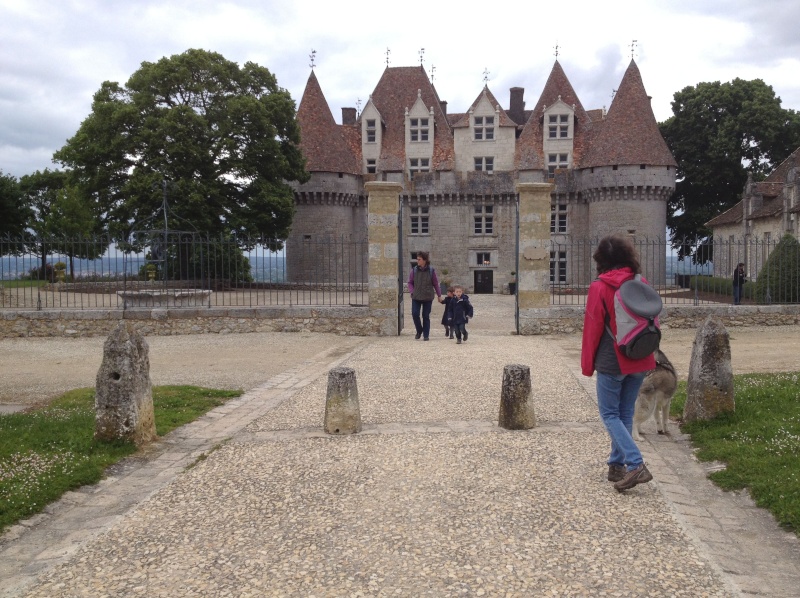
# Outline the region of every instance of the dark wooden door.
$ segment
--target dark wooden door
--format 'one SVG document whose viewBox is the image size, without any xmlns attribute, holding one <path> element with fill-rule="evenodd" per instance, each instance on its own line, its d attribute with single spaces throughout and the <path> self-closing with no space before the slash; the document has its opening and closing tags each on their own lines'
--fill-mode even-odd
<svg viewBox="0 0 800 598">
<path fill-rule="evenodd" d="M 493 294 L 493 270 L 474 270 L 474 294 Z"/>
</svg>

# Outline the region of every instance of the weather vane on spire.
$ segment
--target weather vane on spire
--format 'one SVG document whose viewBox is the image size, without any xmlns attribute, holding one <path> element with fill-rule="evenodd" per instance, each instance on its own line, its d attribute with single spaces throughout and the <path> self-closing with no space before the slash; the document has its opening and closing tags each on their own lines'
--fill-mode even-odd
<svg viewBox="0 0 800 598">
<path fill-rule="evenodd" d="M 617 91 L 617 89 L 612 89 L 611 95 L 611 99 L 613 103 L 613 100 Z"/>
<path fill-rule="evenodd" d="M 316 50 L 312 48 L 310 56 L 309 54 L 310 62 L 309 66 L 313 69 L 312 70 L 315 68 L 315 60 Z"/>
<path fill-rule="evenodd" d="M 483 81 L 486 86 L 488 83 L 489 76 L 490 72 L 488 71 L 488 67 L 486 67 L 483 73 Z"/>
<path fill-rule="evenodd" d="M 638 42 L 639 41 L 634 39 L 630 45 L 631 51 L 631 58 L 633 61 L 634 57 L 635 49 Z"/>
<path fill-rule="evenodd" d="M 357 110 L 357 115 L 360 115 L 361 111 L 361 102 L 360 98 L 357 98 L 356 104 Z"/>
<path fill-rule="evenodd" d="M 388 68 L 390 61 L 390 54 L 391 52 L 389 48 L 387 47 L 385 54 L 386 56 L 386 64 L 387 68 Z"/>
<path fill-rule="evenodd" d="M 557 42 L 556 41 L 556 45 L 554 47 L 554 52 L 556 60 L 558 59 L 559 51 L 559 46 Z"/>
<path fill-rule="evenodd" d="M 434 80 L 435 70 L 436 70 L 434 65 L 432 65 L 431 68 L 430 78 L 432 83 Z"/>
<path fill-rule="evenodd" d="M 423 48 L 421 48 L 418 53 L 420 58 L 420 66 L 422 66 L 424 61 L 424 57 L 425 49 Z"/>
</svg>

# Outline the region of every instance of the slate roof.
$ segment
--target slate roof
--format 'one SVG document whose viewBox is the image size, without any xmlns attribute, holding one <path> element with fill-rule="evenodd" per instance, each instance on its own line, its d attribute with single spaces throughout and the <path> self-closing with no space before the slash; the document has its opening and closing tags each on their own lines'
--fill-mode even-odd
<svg viewBox="0 0 800 598">
<path fill-rule="evenodd" d="M 631 60 L 607 113 L 604 124 L 592 140 L 591 145 L 582 162 L 581 167 L 617 165 L 634 165 L 638 164 L 678 166 L 661 134 L 642 81 L 641 75 L 635 61 Z"/>
<path fill-rule="evenodd" d="M 592 122 L 557 59 L 552 68 L 544 88 L 519 136 L 515 161 L 516 168 L 520 170 L 535 169 L 543 169 L 545 165 L 543 150 L 543 112 L 545 108 L 554 104 L 560 99 L 566 104 L 574 107 L 575 119 L 573 133 L 573 166 L 577 168 L 581 166 L 581 159 L 590 137 L 592 128 Z"/>
<path fill-rule="evenodd" d="M 379 171 L 403 171 L 405 167 L 405 110 L 412 108 L 417 99 L 418 89 L 421 98 L 427 109 L 433 107 L 434 129 L 433 135 L 434 143 L 431 165 L 431 170 L 452 170 L 455 165 L 453 136 L 447 119 L 441 108 L 440 100 L 423 67 L 387 67 L 371 96 L 371 101 L 378 110 L 385 125 L 383 132 L 380 157 L 377 166 Z"/>
<path fill-rule="evenodd" d="M 313 70 L 312 69 L 297 112 L 301 135 L 300 147 L 306 159 L 306 169 L 310 172 L 341 172 L 351 174 L 360 174 L 362 170 L 360 158 L 360 139 L 358 143 L 358 154 L 354 153 L 350 140 L 351 134 L 342 132 L 344 127 L 336 123 Z"/>
</svg>

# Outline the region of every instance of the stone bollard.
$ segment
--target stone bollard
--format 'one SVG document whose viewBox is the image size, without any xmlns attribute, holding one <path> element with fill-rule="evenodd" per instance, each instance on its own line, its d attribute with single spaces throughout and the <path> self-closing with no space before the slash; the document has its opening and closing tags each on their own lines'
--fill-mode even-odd
<svg viewBox="0 0 800 598">
<path fill-rule="evenodd" d="M 499 418 L 499 426 L 511 430 L 517 430 L 530 429 L 536 426 L 536 419 L 532 399 L 532 390 L 529 366 L 517 364 L 511 364 L 504 367 Z"/>
<path fill-rule="evenodd" d="M 99 440 L 110 441 L 121 439 L 133 441 L 139 447 L 157 438 L 154 420 L 154 413 L 151 382 L 149 374 L 149 347 L 143 336 L 128 323 L 123 320 L 105 341 L 103 360 L 96 378 L 95 414 L 96 420 L 94 437 Z"/>
<path fill-rule="evenodd" d="M 687 396 L 683 416 L 684 421 L 709 420 L 722 413 L 735 410 L 733 377 L 729 334 L 719 318 L 711 314 L 698 330 L 693 345 L 687 383 Z"/>
<path fill-rule="evenodd" d="M 325 433 L 340 435 L 359 433 L 362 429 L 359 401 L 355 373 L 352 368 L 339 367 L 329 370 L 324 425 Z"/>
</svg>

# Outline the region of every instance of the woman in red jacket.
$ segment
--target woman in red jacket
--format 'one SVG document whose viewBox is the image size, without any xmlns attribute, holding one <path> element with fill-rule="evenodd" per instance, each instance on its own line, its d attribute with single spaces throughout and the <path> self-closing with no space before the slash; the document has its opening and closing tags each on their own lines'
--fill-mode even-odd
<svg viewBox="0 0 800 598">
<path fill-rule="evenodd" d="M 640 264 L 632 243 L 628 238 L 620 235 L 611 235 L 601 240 L 593 256 L 597 267 L 598 277 L 589 287 L 583 329 L 581 363 L 583 375 L 590 377 L 597 370 L 597 396 L 600 416 L 611 439 L 611 450 L 608 460 L 608 480 L 614 482 L 615 489 L 622 491 L 651 480 L 652 476 L 644 464 L 642 455 L 632 437 L 632 431 L 635 402 L 646 371 L 655 369 L 655 356 L 635 360 L 627 357 L 621 353 L 612 335 L 606 329 L 606 324 L 616 335 L 616 323 L 614 309 L 614 294 L 621 284 L 640 273 Z"/>
</svg>

